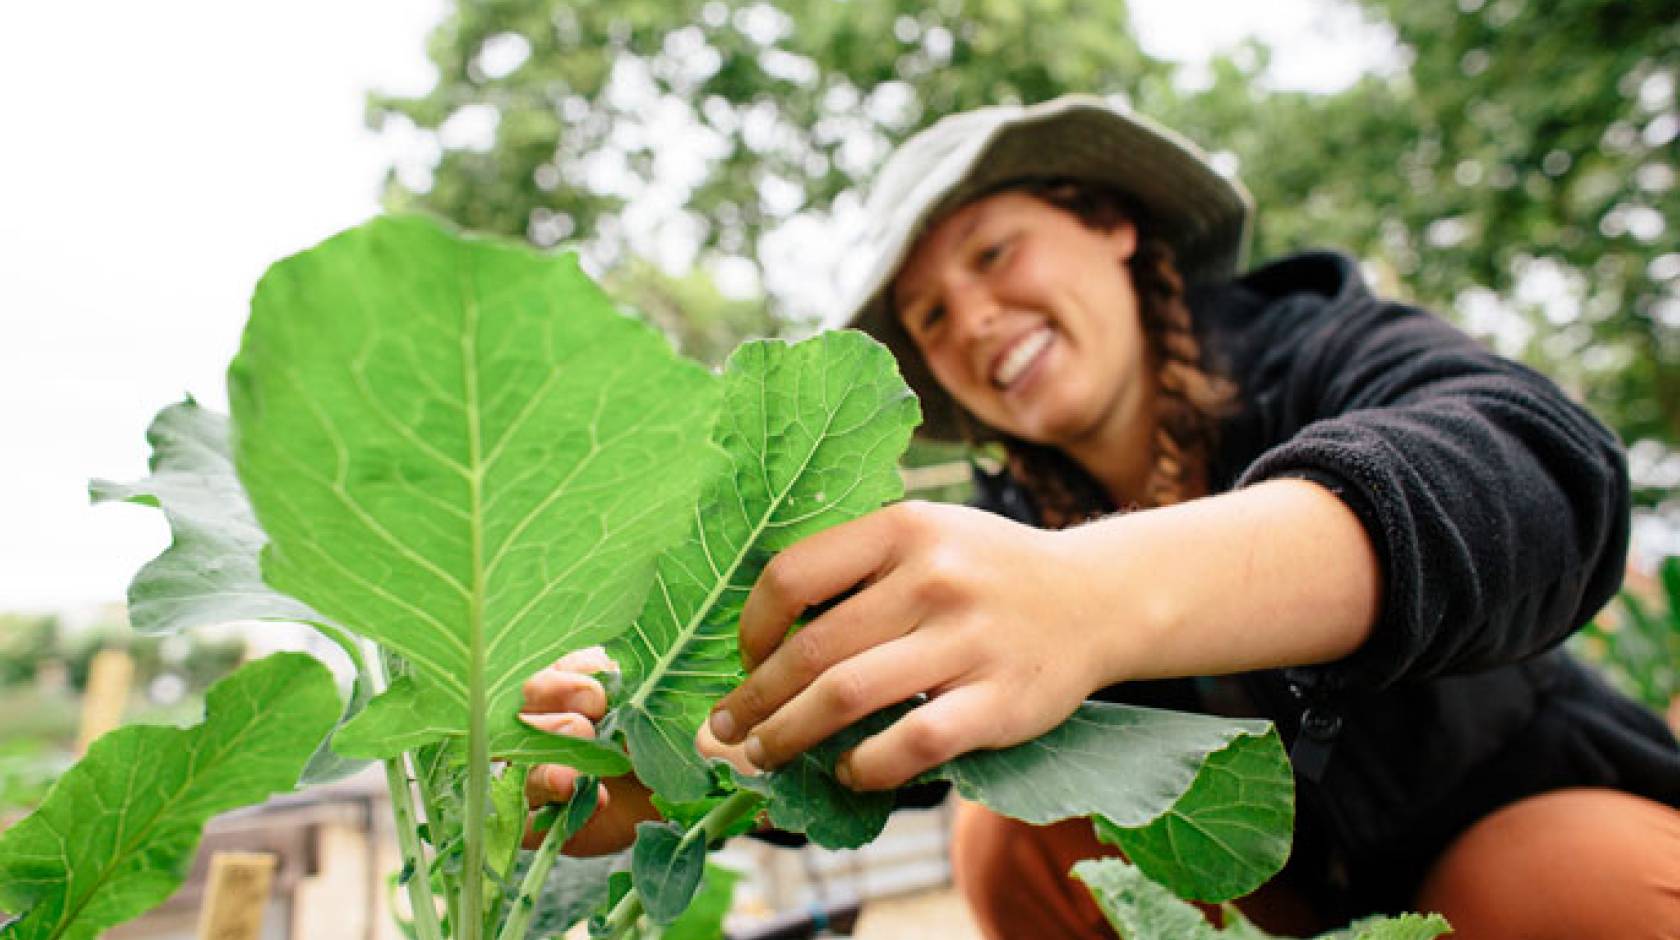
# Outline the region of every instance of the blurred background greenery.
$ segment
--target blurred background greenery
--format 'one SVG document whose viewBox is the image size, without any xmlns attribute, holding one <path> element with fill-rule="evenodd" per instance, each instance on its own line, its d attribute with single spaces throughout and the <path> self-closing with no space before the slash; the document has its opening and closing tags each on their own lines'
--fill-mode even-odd
<svg viewBox="0 0 1680 940">
<path fill-rule="evenodd" d="M 1443 311 L 1502 351 L 1535 364 L 1586 401 L 1632 445 L 1641 505 L 1672 509 L 1680 462 L 1680 190 L 1676 190 L 1680 21 L 1668 0 L 1460 0 L 1456 3 L 1347 0 L 1397 36 L 1401 65 L 1332 94 L 1271 90 L 1263 79 L 1271 51 L 1254 41 L 1215 60 L 1210 76 L 1189 86 L 1140 47 L 1122 4 L 1089 0 L 570 0 L 478 0 L 454 3 L 427 46 L 440 78 L 426 95 L 369 97 L 369 123 L 418 130 L 425 156 L 392 167 L 385 199 L 390 208 L 425 207 L 465 226 L 549 244 L 579 242 L 624 300 L 670 331 L 690 354 L 714 361 L 742 336 L 809 331 L 834 272 L 787 278 L 801 254 L 822 253 L 856 220 L 858 193 L 892 144 L 950 112 L 1002 101 L 1034 102 L 1075 90 L 1117 97 L 1187 133 L 1245 181 L 1260 205 L 1255 261 L 1311 246 L 1339 247 L 1363 257 L 1384 289 Z M 625 217 L 656 192 L 672 239 L 689 244 L 687 271 L 625 254 Z M 758 288 L 724 293 L 713 282 L 744 278 Z"/>
</svg>

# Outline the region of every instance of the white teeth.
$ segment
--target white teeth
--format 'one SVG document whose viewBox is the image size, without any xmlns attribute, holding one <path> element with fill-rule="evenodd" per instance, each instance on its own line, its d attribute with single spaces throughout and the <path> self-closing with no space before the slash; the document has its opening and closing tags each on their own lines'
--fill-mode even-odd
<svg viewBox="0 0 1680 940">
<path fill-rule="evenodd" d="M 1011 348 L 998 364 L 992 377 L 993 384 L 1000 388 L 1006 387 L 1018 379 L 1052 340 L 1052 330 L 1045 326 L 1024 339 Z"/>
</svg>

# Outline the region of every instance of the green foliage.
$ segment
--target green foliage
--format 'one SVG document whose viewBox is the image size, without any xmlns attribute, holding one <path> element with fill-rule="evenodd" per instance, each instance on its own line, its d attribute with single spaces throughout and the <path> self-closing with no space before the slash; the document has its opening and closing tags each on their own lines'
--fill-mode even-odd
<svg viewBox="0 0 1680 940">
<path fill-rule="evenodd" d="M 1241 896 L 1255 889 L 1283 865 L 1290 851 L 1294 819 L 1293 788 L 1287 756 L 1275 731 L 1236 737 L 1222 749 L 1209 755 L 1189 789 L 1163 815 L 1135 828 L 1119 828 L 1100 816 L 1095 827 L 1100 840 L 1119 846 L 1138 868 L 1182 897 L 1215 902 Z"/>
<path fill-rule="evenodd" d="M 1669 711 L 1680 698 L 1680 556 L 1669 556 L 1658 567 L 1658 580 L 1662 594 L 1654 607 L 1625 587 L 1619 594 L 1614 612 L 1589 624 L 1572 639 L 1573 648 L 1601 667 L 1620 688 L 1660 713 Z"/>
<path fill-rule="evenodd" d="M 622 668 L 622 694 L 609 727 L 623 732 L 639 777 L 665 799 L 682 802 L 702 798 L 712 786 L 709 775 L 692 742 L 713 701 L 742 681 L 734 633 L 744 600 L 771 555 L 814 531 L 863 514 L 902 492 L 894 464 L 920 417 L 916 401 L 897 375 L 890 353 L 858 333 L 829 333 L 792 347 L 777 343 L 746 344 L 731 357 L 724 378 L 724 404 L 712 440 L 727 458 L 715 466 L 693 511 L 689 537 L 662 557 L 654 586 L 634 627 L 607 649 Z"/>
<path fill-rule="evenodd" d="M 34 680 L 39 663 L 56 653 L 58 628 L 56 618 L 49 616 L 30 616 L 14 614 L 0 614 L 0 690 Z"/>
<path fill-rule="evenodd" d="M 1121 859 L 1084 860 L 1073 867 L 1073 875 L 1085 883 L 1113 928 L 1129 940 L 1273 940 L 1272 936 L 1249 923 L 1233 905 L 1224 907 L 1225 928 L 1211 926 L 1201 911 L 1182 901 Z M 1342 930 L 1320 936 L 1317 940 L 1428 940 L 1452 932 L 1442 916 L 1409 914 L 1396 918 L 1368 918 Z"/>
<path fill-rule="evenodd" d="M 622 254 L 627 224 L 619 210 L 656 180 L 677 194 L 666 218 L 682 222 L 708 252 L 767 259 L 813 230 L 781 227 L 797 215 L 824 222 L 868 181 L 891 145 L 948 113 L 997 102 L 1033 102 L 1076 91 L 1123 97 L 1234 161 L 1258 201 L 1256 260 L 1307 247 L 1340 247 L 1372 260 L 1395 281 L 1384 286 L 1463 320 L 1581 394 L 1628 441 L 1649 439 L 1680 448 L 1680 226 L 1680 161 L 1673 146 L 1680 79 L 1680 26 L 1663 0 L 1410 4 L 1394 0 L 1357 0 L 1369 17 L 1392 24 L 1411 63 L 1396 78 L 1369 77 L 1334 95 L 1270 91 L 1262 80 L 1269 50 L 1254 45 L 1213 63 L 1211 86 L 1189 93 L 1174 85 L 1171 67 L 1140 52 L 1122 6 L 1063 0 L 910 3 L 905 0 L 687 0 L 671 4 L 500 0 L 489 4 L 454 3 L 428 44 L 439 82 L 419 98 L 370 98 L 369 123 L 409 121 L 431 136 L 464 107 L 488 108 L 498 116 L 495 137 L 483 151 L 444 133 L 441 159 L 423 181 L 390 176 L 387 204 L 426 207 L 464 225 L 549 243 L 568 237 L 585 239 L 609 260 Z M 494 50 L 523 43 L 531 53 L 509 72 L 490 69 Z M 1644 503 L 1662 499 L 1661 484 L 1641 480 Z M 672 160 L 667 143 L 681 133 L 683 160 Z M 1481 296 L 1478 313 L 1460 305 Z"/>
<path fill-rule="evenodd" d="M 341 712 L 331 673 L 313 659 L 297 654 L 277 654 L 242 669 L 210 689 L 205 723 L 190 729 L 130 725 L 105 736 L 52 788 L 40 809 L 0 837 L 0 905 L 22 916 L 0 932 L 8 940 L 89 938 L 162 902 L 183 881 L 203 824 L 213 814 L 292 789 L 312 752 Z"/>
<path fill-rule="evenodd" d="M 575 232 L 612 242 L 621 230 L 614 212 L 671 164 L 661 151 L 674 121 L 696 130 L 697 142 L 684 148 L 683 159 L 706 170 L 689 188 L 685 217 L 700 229 L 701 243 L 735 254 L 751 253 L 759 238 L 802 206 L 825 207 L 874 167 L 887 146 L 944 114 L 1002 100 L 1038 101 L 1073 87 L 1118 90 L 1164 79 L 1166 68 L 1142 55 L 1127 31 L 1123 6 L 1082 0 L 990 0 L 977 4 L 855 0 L 842 5 L 811 0 L 644 3 L 504 0 L 492 4 L 457 4 L 432 35 L 427 51 L 440 76 L 435 88 L 418 98 L 370 97 L 367 116 L 375 128 L 400 118 L 434 134 L 465 108 L 489 108 L 499 117 L 489 149 L 451 138 L 425 184 L 410 186 L 395 172 L 388 179 L 387 204 L 396 208 L 424 207 L 470 227 L 550 244 Z M 511 45 L 528 47 L 530 55 L 509 73 L 491 74 L 487 51 Z M 615 166 L 621 178 L 597 171 Z"/>
<path fill-rule="evenodd" d="M 128 598 L 128 616 L 135 630 L 145 634 L 159 634 L 243 620 L 282 620 L 309 623 L 324 620 L 315 610 L 263 584 L 258 565 L 259 553 L 266 539 L 251 510 L 233 467 L 227 418 L 203 408 L 190 399 L 161 411 L 147 430 L 151 476 L 131 485 L 96 479 L 89 487 L 93 502 L 122 501 L 160 508 L 170 523 L 173 544 L 135 574 Z"/>
<path fill-rule="evenodd" d="M 686 829 L 678 824 L 666 822 L 645 822 L 638 825 L 632 856 L 632 877 L 640 892 L 647 915 L 657 924 L 670 924 L 682 913 L 699 888 L 706 861 L 707 846 L 698 829 Z"/>
<path fill-rule="evenodd" d="M 960 793 L 1006 815 L 1040 825 L 1078 816 L 1094 816 L 1099 836 L 1123 846 L 1144 873 L 1188 897 L 1217 901 L 1248 893 L 1281 868 L 1289 853 L 1293 820 L 1293 784 L 1289 762 L 1275 731 L 1266 723 L 1087 702 L 1064 724 L 1033 741 L 1004 750 L 971 752 L 934 773 L 952 781 Z"/>
<path fill-rule="evenodd" d="M 742 876 L 733 870 L 707 862 L 701 884 L 686 910 L 672 923 L 660 929 L 653 940 L 722 940 L 724 919 L 731 907 L 735 885 Z"/>
</svg>

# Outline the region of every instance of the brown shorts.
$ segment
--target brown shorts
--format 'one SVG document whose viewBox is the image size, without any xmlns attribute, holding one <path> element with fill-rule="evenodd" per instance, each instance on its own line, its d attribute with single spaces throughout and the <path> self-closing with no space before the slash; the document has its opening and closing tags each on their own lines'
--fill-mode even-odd
<svg viewBox="0 0 1680 940">
<path fill-rule="evenodd" d="M 1587 940 L 1680 940 L 1680 810 L 1619 791 L 1583 788 L 1551 792 L 1519 801 L 1484 818 L 1457 839 L 1427 873 L 1414 907 L 1442 913 L 1454 926 L 1453 940 Z M 1083 940 L 1116 936 L 1083 886 L 1066 875 L 1077 860 L 1119 854 L 1114 848 L 1098 843 L 1084 819 L 1039 828 L 1000 816 L 972 803 L 958 810 L 952 848 L 954 878 L 986 936 L 995 940 Z M 1323 922 L 1297 894 L 1275 882 L 1236 903 L 1257 925 L 1282 936 L 1308 936 L 1343 925 Z"/>
</svg>

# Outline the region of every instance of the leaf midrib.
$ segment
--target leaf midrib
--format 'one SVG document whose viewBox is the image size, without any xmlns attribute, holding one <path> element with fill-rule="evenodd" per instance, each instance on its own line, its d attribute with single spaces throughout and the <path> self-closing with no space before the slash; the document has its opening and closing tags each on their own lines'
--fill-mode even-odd
<svg viewBox="0 0 1680 940">
<path fill-rule="evenodd" d="M 625 707 L 645 712 L 646 699 L 653 694 L 674 663 L 697 633 L 742 564 L 788 495 L 795 487 L 827 439 L 837 409 L 829 409 L 821 432 L 814 437 L 812 445 L 785 487 L 774 495 L 768 507 L 730 564 L 688 622 L 680 629 L 676 640 L 649 671 L 645 680 L 625 703 Z M 704 542 L 704 521 L 699 528 L 700 536 Z M 708 557 L 711 552 L 703 547 Z M 768 434 L 761 437 L 767 441 Z"/>
</svg>

